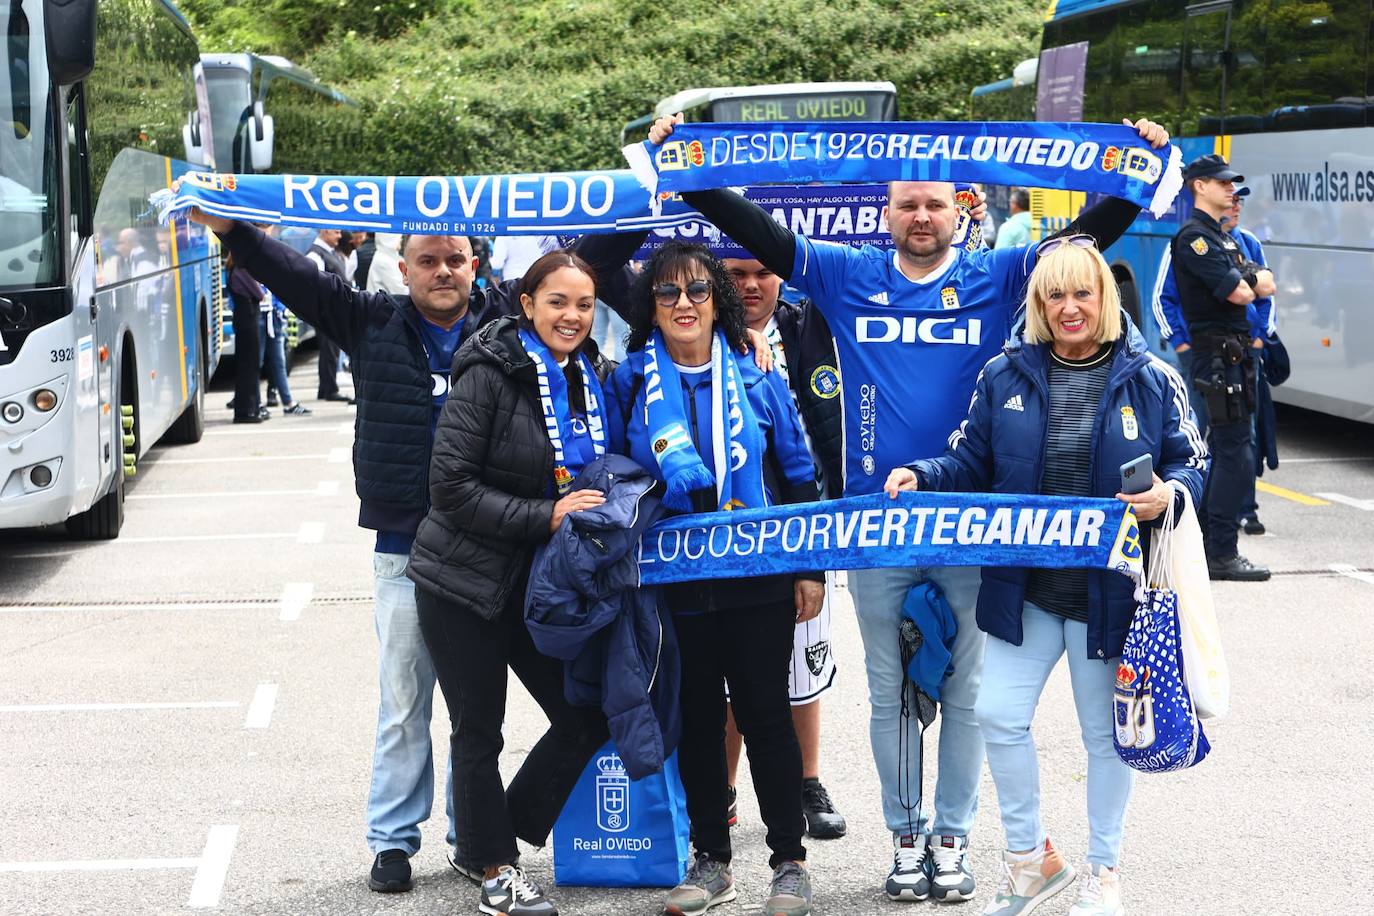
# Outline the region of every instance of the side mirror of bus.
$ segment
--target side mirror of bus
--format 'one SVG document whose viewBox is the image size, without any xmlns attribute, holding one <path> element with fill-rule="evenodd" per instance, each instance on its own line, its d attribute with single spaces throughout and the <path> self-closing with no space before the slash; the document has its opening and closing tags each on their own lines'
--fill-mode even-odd
<svg viewBox="0 0 1374 916">
<path fill-rule="evenodd" d="M 206 156 L 202 127 L 199 110 L 193 110 L 187 114 L 186 122 L 182 127 L 182 132 L 186 161 L 194 165 L 205 167 L 210 164 Z"/>
<path fill-rule="evenodd" d="M 254 102 L 252 121 L 249 127 L 249 151 L 252 170 L 256 172 L 266 171 L 271 168 L 273 155 L 274 133 L 273 117 L 264 113 L 262 101 Z"/>
<path fill-rule="evenodd" d="M 94 67 L 97 0 L 44 0 L 44 13 L 48 70 L 54 83 L 61 86 L 71 85 L 86 78 Z"/>
</svg>

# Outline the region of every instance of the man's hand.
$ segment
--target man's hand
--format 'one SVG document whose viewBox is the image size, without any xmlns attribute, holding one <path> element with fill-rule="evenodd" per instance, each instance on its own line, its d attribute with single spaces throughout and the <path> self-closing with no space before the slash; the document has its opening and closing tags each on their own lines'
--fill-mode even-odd
<svg viewBox="0 0 1374 916">
<path fill-rule="evenodd" d="M 1133 122 L 1129 119 L 1123 119 L 1123 126 L 1134 127 L 1142 138 L 1149 142 L 1152 147 L 1158 149 L 1164 147 L 1169 141 L 1169 135 L 1166 129 L 1159 124 L 1144 118 Z"/>
<path fill-rule="evenodd" d="M 186 218 L 193 222 L 204 225 L 219 235 L 223 235 L 229 232 L 234 226 L 234 221 L 220 217 L 207 214 L 197 207 L 193 207 L 186 214 Z M 170 188 L 174 193 L 180 190 L 181 179 L 176 179 Z"/>
<path fill-rule="evenodd" d="M 1175 347 L 1176 353 L 1182 353 L 1187 351 L 1191 349 L 1191 345 L 1188 343 L 1181 343 Z"/>
<path fill-rule="evenodd" d="M 987 213 L 986 194 L 980 185 L 974 184 L 972 187 L 977 197 L 977 203 L 970 210 L 970 215 L 973 220 L 980 223 L 985 220 Z"/>
<path fill-rule="evenodd" d="M 748 346 L 741 348 L 741 354 L 747 354 L 749 346 L 753 348 L 756 366 L 764 373 L 769 373 L 773 370 L 774 362 L 772 348 L 764 334 L 752 328 L 747 328 Z"/>
<path fill-rule="evenodd" d="M 1162 515 L 1167 509 L 1173 498 L 1174 490 L 1172 486 L 1161 479 L 1157 474 L 1152 474 L 1153 484 L 1149 490 L 1136 494 L 1128 494 L 1120 493 L 1116 495 L 1118 499 L 1132 506 L 1139 521 L 1150 521 Z"/>
<path fill-rule="evenodd" d="M 1254 285 L 1254 291 L 1257 298 L 1261 298 L 1272 296 L 1276 290 L 1276 286 L 1273 273 L 1266 268 L 1261 268 L 1255 272 L 1256 282 Z"/>
<path fill-rule="evenodd" d="M 884 490 L 890 498 L 895 499 L 899 491 L 918 491 L 918 480 L 914 471 L 906 467 L 899 467 L 891 471 L 884 486 Z"/>
<path fill-rule="evenodd" d="M 1264 348 L 1265 342 L 1263 338 L 1256 337 L 1252 339 L 1252 349 L 1260 350 Z"/>
<path fill-rule="evenodd" d="M 795 579 L 794 584 L 794 595 L 797 612 L 796 622 L 800 623 L 808 621 L 818 616 L 821 610 L 824 599 L 825 591 L 823 583 L 807 579 Z"/>
<path fill-rule="evenodd" d="M 673 132 L 675 125 L 685 122 L 682 113 L 661 117 L 654 122 L 649 131 L 649 141 L 656 145 L 662 144 Z"/>
</svg>

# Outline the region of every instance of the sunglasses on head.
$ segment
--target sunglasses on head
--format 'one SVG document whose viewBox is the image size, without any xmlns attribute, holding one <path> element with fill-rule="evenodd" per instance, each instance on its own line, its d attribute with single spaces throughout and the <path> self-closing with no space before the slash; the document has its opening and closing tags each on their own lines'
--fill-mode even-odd
<svg viewBox="0 0 1374 916">
<path fill-rule="evenodd" d="M 1066 244 L 1081 248 L 1096 248 L 1096 241 L 1093 236 L 1085 234 L 1073 234 L 1071 235 L 1053 237 L 1042 242 L 1037 246 L 1036 251 L 1037 256 L 1042 256 Z"/>
<path fill-rule="evenodd" d="M 654 287 L 653 293 L 656 304 L 661 307 L 670 308 L 677 304 L 683 291 L 682 287 L 674 283 L 663 283 Z M 693 304 L 702 304 L 710 297 L 712 290 L 711 284 L 705 280 L 693 280 L 687 283 L 685 290 L 689 302 Z"/>
</svg>

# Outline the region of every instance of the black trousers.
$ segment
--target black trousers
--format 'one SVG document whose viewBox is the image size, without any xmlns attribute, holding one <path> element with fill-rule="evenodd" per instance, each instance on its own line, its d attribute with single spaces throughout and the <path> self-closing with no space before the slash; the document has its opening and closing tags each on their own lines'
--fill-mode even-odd
<svg viewBox="0 0 1374 916">
<path fill-rule="evenodd" d="M 788 688 L 796 612 L 793 601 L 754 607 L 674 616 L 682 664 L 681 702 L 683 730 L 679 750 L 679 762 L 696 849 L 728 864 L 732 854 L 726 810 L 728 802 L 725 739 L 726 705 L 724 682 L 728 681 L 735 722 L 744 738 L 751 773 L 770 850 L 770 868 L 789 860 L 804 860 L 801 755 L 793 723 Z"/>
<path fill-rule="evenodd" d="M 321 399 L 338 395 L 340 391 L 337 382 L 337 375 L 339 363 L 340 348 L 323 334 L 317 326 L 316 335 L 319 351 L 317 397 Z"/>
<path fill-rule="evenodd" d="M 1217 424 L 1212 421 L 1206 399 L 1196 385 L 1191 384 L 1190 399 L 1200 427 L 1206 436 L 1212 462 L 1199 512 L 1199 522 L 1203 532 L 1207 557 L 1220 560 L 1238 553 L 1239 516 L 1254 493 L 1255 466 L 1252 417 L 1248 414 L 1240 421 Z M 1189 366 L 1190 381 L 1209 378 L 1215 370 L 1211 352 L 1194 349 Z M 1242 364 L 1224 367 L 1227 384 L 1246 384 L 1246 374 Z M 1253 359 L 1253 355 L 1247 352 L 1245 360 Z"/>
<path fill-rule="evenodd" d="M 246 418 L 256 416 L 260 408 L 260 380 L 259 303 L 240 296 L 233 296 L 232 324 L 235 336 L 235 381 L 234 412 L 236 417 Z"/>
<path fill-rule="evenodd" d="M 518 858 L 517 837 L 537 847 L 543 845 L 587 762 L 610 737 L 600 709 L 571 706 L 564 697 L 563 663 L 538 653 L 526 629 L 518 601 L 490 622 L 419 587 L 416 594 L 419 622 L 450 714 L 453 788 L 459 847 L 471 865 L 483 868 L 515 862 Z M 507 700 L 508 665 L 546 714 L 551 726 L 529 752 L 508 788 L 503 786 L 499 765 Z"/>
</svg>

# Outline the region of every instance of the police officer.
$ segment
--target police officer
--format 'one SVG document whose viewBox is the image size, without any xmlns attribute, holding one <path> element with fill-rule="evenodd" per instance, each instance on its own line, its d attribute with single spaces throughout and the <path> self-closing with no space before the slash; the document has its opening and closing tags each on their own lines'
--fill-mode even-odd
<svg viewBox="0 0 1374 916">
<path fill-rule="evenodd" d="M 1252 416 L 1254 409 L 1256 368 L 1246 308 L 1255 298 L 1274 294 L 1273 273 L 1246 259 L 1234 237 L 1224 231 L 1219 221 L 1232 204 L 1236 181 L 1243 180 L 1221 156 L 1213 154 L 1194 159 L 1184 170 L 1185 185 L 1194 197 L 1194 209 L 1172 243 L 1172 256 L 1183 314 L 1191 333 L 1193 354 L 1189 366 L 1190 381 L 1206 414 L 1207 440 L 1214 459 L 1200 513 L 1210 578 L 1243 581 L 1268 580 L 1270 570 L 1256 566 L 1237 552 L 1238 517 L 1247 498 L 1253 467 Z"/>
</svg>

